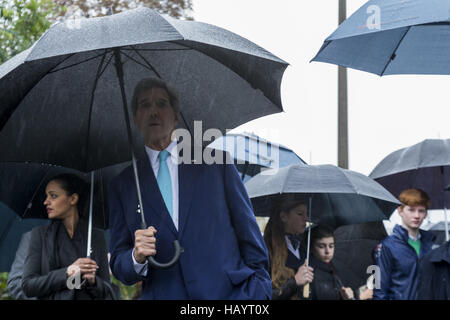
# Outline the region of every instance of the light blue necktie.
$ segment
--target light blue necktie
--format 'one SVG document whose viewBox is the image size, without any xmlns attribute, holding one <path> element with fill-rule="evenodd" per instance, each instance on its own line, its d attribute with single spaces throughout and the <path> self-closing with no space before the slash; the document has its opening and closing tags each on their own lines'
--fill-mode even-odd
<svg viewBox="0 0 450 320">
<path fill-rule="evenodd" d="M 160 162 L 159 169 L 157 177 L 157 182 L 161 193 L 167 208 L 171 216 L 173 215 L 172 204 L 172 189 L 171 178 L 169 170 L 166 160 L 170 153 L 166 150 L 164 150 L 159 153 L 158 157 Z"/>
</svg>

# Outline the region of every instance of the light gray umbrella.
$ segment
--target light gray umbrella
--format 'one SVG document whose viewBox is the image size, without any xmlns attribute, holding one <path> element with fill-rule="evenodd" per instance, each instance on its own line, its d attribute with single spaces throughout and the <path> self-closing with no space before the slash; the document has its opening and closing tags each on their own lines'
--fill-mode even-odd
<svg viewBox="0 0 450 320">
<path fill-rule="evenodd" d="M 315 223 L 326 223 L 335 227 L 348 224 L 355 224 L 388 219 L 396 207 L 400 204 L 397 199 L 378 183 L 365 175 L 331 165 L 302 165 L 296 164 L 284 168 L 267 170 L 250 179 L 245 185 L 252 202 L 256 215 L 263 216 L 269 216 L 274 202 L 278 195 L 286 193 L 301 193 L 312 196 L 312 218 Z"/>
<path fill-rule="evenodd" d="M 296 164 L 284 168 L 267 170 L 250 179 L 245 185 L 252 202 L 256 215 L 269 215 L 280 195 L 298 193 L 305 194 L 309 199 L 309 221 L 319 224 L 326 224 L 336 228 L 342 225 L 379 221 L 389 218 L 393 211 L 400 203 L 387 190 L 374 180 L 362 174 L 330 165 L 302 165 Z M 307 265 L 309 260 L 311 227 L 309 228 L 307 246 Z M 304 290 L 304 296 L 309 295 Z"/>
<path fill-rule="evenodd" d="M 0 65 L 0 162 L 9 161 L 48 163 L 87 172 L 131 160 L 133 164 L 142 222 L 141 227 L 146 228 L 134 150 L 132 146 L 142 144 L 139 134 L 130 121 L 128 102 L 138 81 L 151 76 L 161 78 L 177 90 L 180 95 L 180 126 L 195 135 L 194 121 L 201 120 L 202 129 L 216 128 L 223 132 L 255 118 L 282 111 L 280 92 L 281 77 L 288 64 L 253 43 L 233 33 L 211 25 L 192 21 L 183 21 L 160 15 L 149 8 L 139 8 L 118 14 L 97 18 L 71 20 L 53 25 L 33 46 Z M 151 256 L 149 264 L 160 267 L 170 267 L 176 259 L 164 265 L 155 263 Z M 181 251 L 177 240 L 174 246 L 178 255 Z"/>
</svg>

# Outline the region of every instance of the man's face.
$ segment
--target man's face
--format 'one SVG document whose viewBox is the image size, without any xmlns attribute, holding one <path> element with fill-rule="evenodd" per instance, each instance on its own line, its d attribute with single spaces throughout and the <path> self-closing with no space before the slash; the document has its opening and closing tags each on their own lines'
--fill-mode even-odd
<svg viewBox="0 0 450 320">
<path fill-rule="evenodd" d="M 171 105 L 168 93 L 163 88 L 153 88 L 142 92 L 138 97 L 137 102 L 137 109 L 133 119 L 136 126 L 140 131 L 143 136 L 146 145 L 151 146 L 161 142 L 170 143 L 172 131 L 176 128 L 178 121 L 177 115 Z"/>
<path fill-rule="evenodd" d="M 409 228 L 412 229 L 419 229 L 419 228 L 427 214 L 427 210 L 425 206 L 420 205 L 412 206 L 405 205 L 405 206 L 399 208 L 398 210 L 399 214 L 401 217 L 404 225 Z"/>
</svg>

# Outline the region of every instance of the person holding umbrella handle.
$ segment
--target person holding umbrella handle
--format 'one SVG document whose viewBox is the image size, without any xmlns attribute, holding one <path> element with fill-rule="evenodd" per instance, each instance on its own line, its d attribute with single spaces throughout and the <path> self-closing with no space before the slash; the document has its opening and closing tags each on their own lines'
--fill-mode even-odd
<svg viewBox="0 0 450 320">
<path fill-rule="evenodd" d="M 185 122 L 176 91 L 159 78 L 144 78 L 136 85 L 131 102 L 134 123 L 142 135 L 145 146 L 145 156 L 136 161 L 136 165 L 128 167 L 111 182 L 108 196 L 110 216 L 110 235 L 111 269 L 115 277 L 126 285 L 142 282 L 142 299 L 271 299 L 271 282 L 268 270 L 269 258 L 251 204 L 238 172 L 227 153 L 210 149 L 211 154 L 217 155 L 224 162 L 220 163 L 195 162 L 185 154 L 193 149 L 185 147 L 184 142 L 179 145 L 174 133 L 180 118 Z M 137 185 L 134 180 L 137 174 L 141 183 L 142 198 L 138 199 Z M 169 261 L 164 269 L 154 265 L 149 258 L 159 261 Z M 176 252 L 182 247 L 181 255 Z"/>
<path fill-rule="evenodd" d="M 156 240 L 155 235 L 157 231 L 154 227 L 151 226 L 147 229 L 142 229 L 136 230 L 135 235 L 135 243 L 133 256 L 136 262 L 140 264 L 144 264 L 146 260 L 146 257 L 151 256 L 156 256 Z"/>
<path fill-rule="evenodd" d="M 45 188 L 46 198 L 44 202 L 48 216 L 52 220 L 51 224 L 39 227 L 33 229 L 26 259 L 25 259 L 22 283 L 22 288 L 26 296 L 40 299 L 61 300 L 88 300 L 105 299 L 110 296 L 109 284 L 110 280 L 107 257 L 106 244 L 103 231 L 94 227 L 92 231 L 92 250 L 90 257 L 85 257 L 88 232 L 87 213 L 87 195 L 85 191 L 89 189 L 82 179 L 73 174 L 61 174 L 52 178 Z"/>
<path fill-rule="evenodd" d="M 268 222 L 264 232 L 264 238 L 269 251 L 271 265 L 272 287 L 272 299 L 276 300 L 295 299 L 301 298 L 304 286 L 305 287 L 314 280 L 314 268 L 307 266 L 306 258 L 306 250 L 300 239 L 306 228 L 307 218 L 307 200 L 300 195 L 290 194 L 282 194 L 273 208 Z"/>
</svg>

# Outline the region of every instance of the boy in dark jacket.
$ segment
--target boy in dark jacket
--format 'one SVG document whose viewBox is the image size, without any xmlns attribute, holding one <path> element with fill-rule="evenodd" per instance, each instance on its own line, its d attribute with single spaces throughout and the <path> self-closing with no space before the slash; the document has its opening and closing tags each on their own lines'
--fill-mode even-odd
<svg viewBox="0 0 450 320">
<path fill-rule="evenodd" d="M 434 235 L 427 231 L 419 230 L 420 226 L 427 214 L 427 210 L 430 205 L 430 200 L 427 194 L 423 191 L 419 189 L 407 189 L 400 194 L 399 201 L 403 204 L 397 209 L 402 219 L 402 225 L 396 225 L 392 234 L 385 239 L 378 248 L 376 256 L 377 264 L 380 269 L 380 288 L 374 288 L 374 300 L 415 300 L 417 293 L 417 277 L 419 260 L 431 250 L 434 239 Z"/>
</svg>

